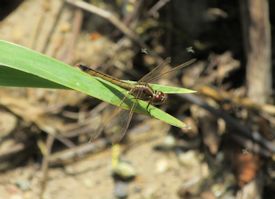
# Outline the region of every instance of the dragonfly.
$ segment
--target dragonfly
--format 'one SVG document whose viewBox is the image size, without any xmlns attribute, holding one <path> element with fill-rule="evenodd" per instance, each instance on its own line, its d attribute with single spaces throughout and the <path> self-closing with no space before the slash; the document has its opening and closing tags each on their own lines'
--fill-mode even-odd
<svg viewBox="0 0 275 199">
<path fill-rule="evenodd" d="M 125 126 L 122 131 L 121 139 L 124 137 L 127 131 L 131 121 L 133 114 L 138 102 L 137 100 L 142 100 L 148 102 L 147 109 L 148 109 L 150 105 L 161 105 L 165 103 L 167 99 L 167 95 L 161 91 L 155 90 L 150 86 L 149 82 L 155 81 L 155 80 L 159 79 L 165 75 L 170 73 L 181 69 L 189 65 L 190 65 L 196 61 L 196 59 L 192 59 L 169 70 L 160 73 L 165 65 L 170 62 L 170 58 L 167 58 L 160 64 L 145 75 L 134 84 L 124 81 L 112 76 L 99 71 L 95 70 L 88 66 L 83 64 L 76 64 L 83 72 L 90 74 L 89 75 L 97 77 L 103 79 L 112 83 L 128 91 L 128 94 L 121 100 L 120 105 L 122 105 L 125 99 L 130 95 L 136 99 L 129 110 L 128 118 Z M 119 105 L 118 108 L 114 113 L 113 117 L 119 113 Z M 97 137 L 103 129 L 101 129 L 93 139 Z"/>
</svg>

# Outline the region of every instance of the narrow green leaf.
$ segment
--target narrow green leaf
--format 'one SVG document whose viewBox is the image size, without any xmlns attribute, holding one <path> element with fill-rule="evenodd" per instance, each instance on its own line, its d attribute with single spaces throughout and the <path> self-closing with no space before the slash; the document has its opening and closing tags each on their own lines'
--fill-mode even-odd
<svg viewBox="0 0 275 199">
<path fill-rule="evenodd" d="M 8 67 L 6 67 L 0 66 L 0 86 L 15 87 L 25 87 L 44 88 L 52 88 L 59 89 L 57 88 L 67 89 L 67 88 L 63 86 L 39 77 L 31 74 L 30 73 L 26 73 L 19 70 Z M 1 63 L 1 59 L 0 61 Z"/>
<path fill-rule="evenodd" d="M 21 46 L 0 40 L 0 85 L 4 86 L 31 87 L 54 88 L 70 88 L 107 102 L 117 106 L 121 105 L 122 108 L 127 109 L 132 105 L 133 101 L 132 97 L 128 97 L 122 105 L 121 102 L 127 92 L 123 89 L 109 82 L 89 75 L 74 67 L 68 65 L 55 59 L 46 56 L 42 54 Z M 178 127 L 183 127 L 186 125 L 172 116 L 155 107 L 150 106 L 148 113 L 147 106 L 147 102 L 139 100 L 138 106 L 136 106 L 136 112 L 148 114 L 156 118 Z M 153 88 L 156 88 L 167 93 L 189 93 L 193 91 L 180 88 L 157 85 L 153 85 Z"/>
</svg>

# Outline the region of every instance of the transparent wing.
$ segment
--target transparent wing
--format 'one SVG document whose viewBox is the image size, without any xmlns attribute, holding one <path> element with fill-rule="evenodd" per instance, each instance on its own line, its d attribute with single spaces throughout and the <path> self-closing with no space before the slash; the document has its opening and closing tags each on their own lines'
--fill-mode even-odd
<svg viewBox="0 0 275 199">
<path fill-rule="evenodd" d="M 137 102 L 133 103 L 133 104 L 129 112 L 127 120 L 126 125 L 123 127 L 121 136 L 119 141 L 121 141 L 126 134 L 126 133 L 128 129 L 134 113 L 134 110 L 137 104 Z"/>
<path fill-rule="evenodd" d="M 164 68 L 163 67 L 170 63 L 170 58 L 166 58 L 163 63 L 162 63 L 156 67 L 140 79 L 138 82 L 147 82 L 147 83 L 155 81 L 168 74 L 172 73 L 185 67 L 189 65 L 190 65 L 196 61 L 196 59 L 192 59 L 171 69 L 169 69 L 163 72 L 160 71 Z"/>
<path fill-rule="evenodd" d="M 190 65 L 196 61 L 196 59 L 192 59 L 188 61 L 173 68 L 163 72 L 162 73 L 155 76 L 152 76 L 151 79 L 148 79 L 148 82 L 151 82 L 156 80 L 166 75 L 181 69 L 185 67 Z"/>
<path fill-rule="evenodd" d="M 139 91 L 135 97 L 134 96 L 135 100 L 134 103 L 132 105 L 128 115 L 127 121 L 124 127 L 123 128 L 122 133 L 120 138 L 120 142 L 126 134 L 126 133 L 128 129 L 134 113 L 134 111 L 138 103 L 138 98 L 141 96 L 142 92 L 140 89 Z M 131 92 L 132 91 L 128 92 L 131 93 Z"/>
<path fill-rule="evenodd" d="M 141 93 L 142 92 L 138 92 L 136 96 L 137 97 L 135 97 L 130 94 L 131 93 L 131 89 L 123 98 L 119 106 L 117 106 L 110 116 L 103 121 L 101 127 L 97 130 L 95 135 L 91 137 L 90 141 L 94 141 L 102 132 L 108 126 L 113 124 L 112 121 L 118 114 L 122 114 L 121 115 L 119 119 L 124 123 L 122 126 L 121 135 L 119 141 L 121 141 L 125 135 L 128 129 L 134 113 L 134 111 L 138 103 L 138 99 L 136 98 L 140 97 Z M 122 112 L 122 110 L 126 111 L 125 110 L 121 108 L 121 105 L 131 96 L 136 99 L 135 100 L 132 104 L 128 114 L 126 115 L 125 116 Z M 126 121 L 126 123 L 123 122 Z"/>
<path fill-rule="evenodd" d="M 147 82 L 151 79 L 158 74 L 159 74 L 163 67 L 164 67 L 168 64 L 170 63 L 171 59 L 169 56 L 168 58 L 167 58 L 161 63 L 156 67 L 149 72 L 141 78 L 138 82 Z"/>
<path fill-rule="evenodd" d="M 92 142 L 100 136 L 104 129 L 109 125 L 106 124 L 110 124 L 110 123 L 114 117 L 120 113 L 122 109 L 121 109 L 117 107 L 116 108 L 109 117 L 102 121 L 101 120 L 101 124 L 99 128 L 95 130 L 95 132 L 90 138 L 89 142 Z"/>
<path fill-rule="evenodd" d="M 103 122 L 101 122 L 102 124 L 99 129 L 98 129 L 94 132 L 97 132 L 92 136 L 91 137 L 89 141 L 91 142 L 95 140 L 111 122 L 123 109 L 122 110 L 121 106 L 124 102 L 130 95 L 130 92 L 128 92 L 123 98 L 121 101 L 119 106 L 117 106 L 110 116 L 106 118 Z"/>
</svg>

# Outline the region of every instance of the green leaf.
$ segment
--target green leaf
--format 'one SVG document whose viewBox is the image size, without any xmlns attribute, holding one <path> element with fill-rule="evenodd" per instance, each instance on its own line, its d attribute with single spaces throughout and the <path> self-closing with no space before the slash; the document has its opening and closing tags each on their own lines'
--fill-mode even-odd
<svg viewBox="0 0 275 199">
<path fill-rule="evenodd" d="M 127 93 L 127 91 L 109 82 L 89 75 L 76 68 L 32 50 L 15 44 L 0 40 L 0 86 L 31 87 L 73 89 L 79 91 L 96 98 L 112 104 L 116 106 L 120 106 L 125 109 L 129 109 L 133 103 L 132 97 L 130 95 L 121 105 L 121 101 Z M 184 123 L 154 106 L 150 106 L 149 111 L 146 108 L 148 103 L 138 99 L 138 104 L 136 107 L 135 112 L 147 114 L 180 128 L 185 127 Z M 157 85 L 151 85 L 154 89 L 158 88 L 161 91 L 168 93 L 189 93 L 193 91 L 187 89 Z"/>
</svg>

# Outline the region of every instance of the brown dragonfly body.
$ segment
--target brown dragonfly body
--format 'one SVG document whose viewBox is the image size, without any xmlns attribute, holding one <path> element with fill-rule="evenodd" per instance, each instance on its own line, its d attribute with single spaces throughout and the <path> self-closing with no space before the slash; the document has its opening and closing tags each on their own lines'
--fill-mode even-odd
<svg viewBox="0 0 275 199">
<path fill-rule="evenodd" d="M 130 94 L 134 96 L 137 100 L 138 99 L 150 102 L 149 103 L 148 105 L 151 104 L 155 105 L 159 105 L 163 104 L 166 100 L 167 97 L 163 92 L 152 89 L 152 88 L 148 83 L 144 82 L 138 82 L 134 84 L 131 84 L 123 81 L 119 79 L 106 74 L 92 69 L 90 67 L 80 64 L 77 66 L 83 71 L 93 76 L 95 76 L 103 79 L 119 86 L 120 87 L 130 91 Z"/>
<path fill-rule="evenodd" d="M 98 77 L 105 80 L 113 83 L 122 88 L 129 91 L 129 94 L 133 96 L 136 100 L 137 99 L 149 102 L 148 103 L 147 109 L 148 108 L 150 104 L 155 105 L 159 105 L 163 104 L 166 100 L 167 99 L 167 95 L 160 91 L 154 90 L 147 82 L 158 79 L 164 75 L 177 70 L 191 64 L 195 61 L 195 59 L 191 59 L 191 60 L 172 69 L 161 74 L 158 74 L 158 73 L 162 67 L 166 62 L 163 63 L 158 66 L 141 78 L 138 82 L 134 84 L 128 83 L 119 79 L 101 72 L 94 70 L 91 68 L 87 66 L 80 64 L 77 65 L 82 71 L 87 73 L 93 76 Z M 135 109 L 137 103 L 133 103 L 133 104 L 130 109 L 129 116 L 128 114 L 128 119 L 124 128 L 122 131 L 122 138 L 125 134 L 128 128 Z M 102 130 L 103 129 L 101 129 L 94 138 L 98 136 Z M 115 113 L 114 111 L 114 116 L 118 113 L 119 113 L 117 110 Z M 122 101 L 122 102 L 125 100 L 126 96 L 125 97 Z"/>
</svg>

